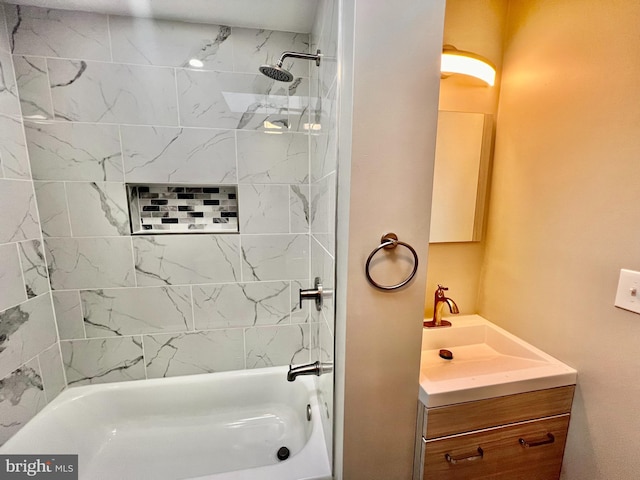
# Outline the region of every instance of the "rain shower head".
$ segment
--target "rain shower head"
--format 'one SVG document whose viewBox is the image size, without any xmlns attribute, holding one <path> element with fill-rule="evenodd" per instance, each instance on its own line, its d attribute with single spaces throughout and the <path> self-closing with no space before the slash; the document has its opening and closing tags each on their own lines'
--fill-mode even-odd
<svg viewBox="0 0 640 480">
<path fill-rule="evenodd" d="M 290 82 L 295 78 L 290 72 L 278 65 L 262 65 L 259 69 L 259 71 L 268 77 L 275 80 L 283 82 Z"/>
<path fill-rule="evenodd" d="M 282 66 L 285 59 L 289 57 L 310 60 L 314 60 L 317 66 L 320 66 L 321 55 L 321 51 L 317 50 L 316 54 L 312 54 L 297 52 L 292 52 L 288 51 L 283 53 L 275 65 L 263 65 L 259 67 L 259 71 L 266 76 L 272 79 L 283 82 L 293 82 L 294 76 Z"/>
</svg>

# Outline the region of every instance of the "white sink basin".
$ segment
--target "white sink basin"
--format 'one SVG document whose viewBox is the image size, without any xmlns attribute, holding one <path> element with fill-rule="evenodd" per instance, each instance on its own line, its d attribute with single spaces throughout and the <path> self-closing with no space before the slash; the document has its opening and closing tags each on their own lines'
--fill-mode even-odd
<svg viewBox="0 0 640 480">
<path fill-rule="evenodd" d="M 577 371 L 481 317 L 476 315 L 450 317 L 453 327 L 423 329 L 420 381 L 420 400 L 429 408 L 549 388 L 576 384 Z M 449 350 L 454 356 L 451 360 L 441 358 L 439 354 L 441 349 Z"/>
</svg>

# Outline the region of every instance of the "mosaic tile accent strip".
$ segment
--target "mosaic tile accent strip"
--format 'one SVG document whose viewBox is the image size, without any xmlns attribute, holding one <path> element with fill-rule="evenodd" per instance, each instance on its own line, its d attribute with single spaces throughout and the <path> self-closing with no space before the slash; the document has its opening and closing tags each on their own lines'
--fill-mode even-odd
<svg viewBox="0 0 640 480">
<path fill-rule="evenodd" d="M 238 211 L 237 186 L 233 185 L 216 186 L 212 185 L 203 186 L 151 185 L 127 184 L 132 233 L 136 234 L 155 233 L 238 233 Z"/>
</svg>

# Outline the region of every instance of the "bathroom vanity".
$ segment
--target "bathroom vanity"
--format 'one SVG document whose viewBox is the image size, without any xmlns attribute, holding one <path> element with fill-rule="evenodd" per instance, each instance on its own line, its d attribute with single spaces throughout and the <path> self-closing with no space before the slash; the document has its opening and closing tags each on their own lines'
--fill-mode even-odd
<svg viewBox="0 0 640 480">
<path fill-rule="evenodd" d="M 425 329 L 423 336 L 414 473 L 414 480 L 473 479 L 525 479 L 548 480 L 559 479 L 577 374 L 575 370 L 477 315 L 454 317 L 452 327 L 437 329 Z M 451 360 L 440 355 L 442 348 L 451 353 Z"/>
</svg>

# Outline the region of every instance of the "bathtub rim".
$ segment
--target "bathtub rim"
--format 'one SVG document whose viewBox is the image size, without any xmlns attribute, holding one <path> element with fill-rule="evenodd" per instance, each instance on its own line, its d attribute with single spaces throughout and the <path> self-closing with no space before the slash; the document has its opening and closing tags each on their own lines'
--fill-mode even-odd
<svg viewBox="0 0 640 480">
<path fill-rule="evenodd" d="M 321 410 L 316 377 L 297 377 L 296 382 L 302 383 L 308 394 L 312 415 L 312 426 L 311 433 L 302 449 L 288 459 L 280 463 L 234 471 L 210 474 L 188 478 L 194 480 L 327 480 L 332 478 L 321 418 Z M 43 417 L 68 403 L 97 395 L 104 392 L 116 392 L 120 390 L 142 390 L 160 386 L 165 388 L 194 386 L 203 381 L 216 381 L 213 379 L 248 379 L 274 375 L 286 379 L 287 367 L 279 366 L 245 370 L 239 370 L 141 380 L 136 380 L 99 384 L 85 385 L 67 388 L 39 412 L 0 448 L 0 454 L 10 453 L 13 449 L 13 444 L 18 442 L 36 426 L 29 427 L 35 419 Z"/>
</svg>

